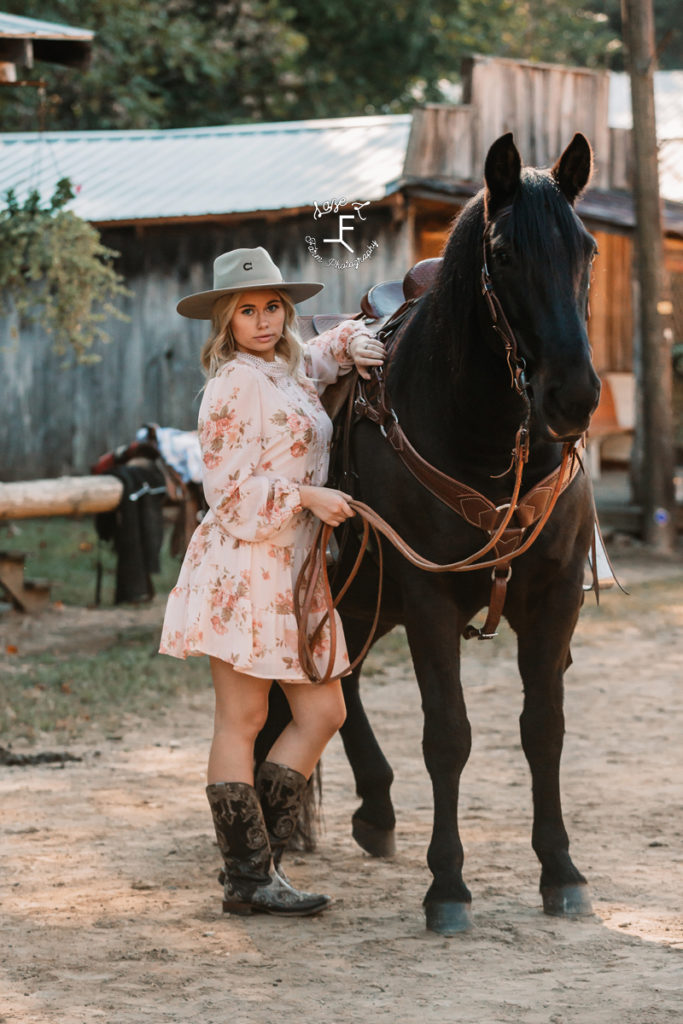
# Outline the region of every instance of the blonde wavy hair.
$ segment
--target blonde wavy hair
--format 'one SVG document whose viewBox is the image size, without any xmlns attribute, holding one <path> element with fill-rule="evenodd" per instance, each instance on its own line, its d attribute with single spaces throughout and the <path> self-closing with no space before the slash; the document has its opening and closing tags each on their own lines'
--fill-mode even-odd
<svg viewBox="0 0 683 1024">
<path fill-rule="evenodd" d="M 207 380 L 213 378 L 225 363 L 233 359 L 238 350 L 231 327 L 231 321 L 245 292 L 229 293 L 217 299 L 212 310 L 212 332 L 201 351 L 201 364 Z M 285 318 L 282 335 L 276 344 L 275 351 L 286 360 L 290 373 L 296 377 L 301 371 L 303 354 L 302 342 L 296 327 L 296 309 L 289 295 L 284 291 L 273 288 L 283 304 L 285 311 Z"/>
</svg>

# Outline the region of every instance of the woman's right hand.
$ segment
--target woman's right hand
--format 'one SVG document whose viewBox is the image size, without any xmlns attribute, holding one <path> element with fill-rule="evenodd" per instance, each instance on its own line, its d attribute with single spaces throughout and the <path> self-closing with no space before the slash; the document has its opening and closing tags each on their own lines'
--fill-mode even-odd
<svg viewBox="0 0 683 1024">
<path fill-rule="evenodd" d="M 348 503 L 351 496 L 341 491 L 331 488 L 306 485 L 301 485 L 300 490 L 300 498 L 302 507 L 307 508 L 317 517 L 322 520 L 325 524 L 336 527 L 355 513 Z"/>
</svg>

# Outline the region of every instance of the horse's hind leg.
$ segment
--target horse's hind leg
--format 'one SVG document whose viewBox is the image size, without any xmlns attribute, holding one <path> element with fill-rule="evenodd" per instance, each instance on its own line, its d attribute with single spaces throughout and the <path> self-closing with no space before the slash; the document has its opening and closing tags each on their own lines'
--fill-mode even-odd
<svg viewBox="0 0 683 1024">
<path fill-rule="evenodd" d="M 347 712 L 346 721 L 339 732 L 354 776 L 356 791 L 362 802 L 353 815 L 352 834 L 357 843 L 372 856 L 385 857 L 395 854 L 395 814 L 390 795 L 390 788 L 394 777 L 392 769 L 379 745 L 366 714 L 360 697 L 359 678 L 361 670 L 360 666 L 350 675 L 342 680 Z M 368 630 L 368 624 L 345 618 L 344 625 L 349 654 L 352 660 L 361 648 Z"/>
<path fill-rule="evenodd" d="M 532 775 L 533 811 L 532 845 L 542 865 L 540 885 L 544 910 L 547 914 L 572 916 L 590 914 L 592 910 L 586 880 L 575 866 L 569 854 L 569 841 L 562 817 L 560 789 L 560 762 L 564 738 L 563 679 L 569 651 L 569 642 L 576 620 L 577 610 L 567 606 L 567 595 L 562 595 L 559 602 L 566 606 L 562 609 L 553 609 L 554 600 L 553 596 L 543 604 L 543 610 L 518 636 L 518 660 L 524 686 L 524 703 L 520 721 L 522 744 Z"/>
</svg>

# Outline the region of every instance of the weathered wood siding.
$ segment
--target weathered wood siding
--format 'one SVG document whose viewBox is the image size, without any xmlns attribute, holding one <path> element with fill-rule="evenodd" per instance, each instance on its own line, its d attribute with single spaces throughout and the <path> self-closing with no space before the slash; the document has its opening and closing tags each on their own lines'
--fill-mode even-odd
<svg viewBox="0 0 683 1024">
<path fill-rule="evenodd" d="M 593 234 L 598 244 L 599 253 L 594 264 L 591 285 L 589 335 L 593 351 L 593 362 L 597 372 L 601 374 L 607 371 L 633 371 L 633 343 L 632 274 L 633 246 L 631 236 L 592 229 Z"/>
<path fill-rule="evenodd" d="M 300 306 L 302 312 L 355 312 L 362 294 L 376 281 L 401 276 L 412 261 L 411 219 L 375 204 L 366 209 L 367 221 L 356 229 L 351 243 L 358 254 L 375 238 L 379 245 L 373 256 L 356 269 L 337 269 L 315 263 L 306 248 L 305 235 L 316 235 L 320 252 L 332 251 L 319 243 L 323 237 L 336 235 L 336 218 L 330 218 L 324 230 L 310 215 L 285 218 L 275 223 L 257 217 L 227 226 L 208 223 L 108 230 L 103 233 L 104 242 L 121 252 L 120 269 L 133 295 L 121 305 L 130 318 L 129 323 L 111 322 L 106 326 L 113 340 L 101 349 L 102 360 L 99 364 L 61 369 L 62 360 L 51 351 L 50 339 L 37 329 L 22 325 L 17 338 L 12 335 L 17 325 L 10 317 L 0 320 L 0 378 L 2 382 L 0 429 L 0 480 L 8 481 L 87 473 L 92 462 L 103 452 L 132 440 L 139 425 L 150 421 L 185 429 L 194 429 L 203 379 L 199 369 L 199 352 L 207 334 L 207 323 L 182 319 L 174 309 L 180 296 L 212 287 L 212 262 L 219 253 L 238 247 L 266 246 L 287 279 L 324 281 L 325 291 Z M 340 246 L 333 247 L 336 256 L 347 252 Z"/>
<path fill-rule="evenodd" d="M 583 132 L 591 141 L 595 156 L 594 188 L 609 188 L 609 135 L 607 115 L 609 84 L 609 73 L 552 65 L 532 64 L 499 58 L 474 57 L 465 61 L 463 68 L 463 101 L 473 109 L 473 171 L 479 174 L 491 143 L 502 134 L 512 131 L 525 164 L 548 167 L 555 161 L 577 131 Z"/>
<path fill-rule="evenodd" d="M 431 104 L 414 110 L 404 165 L 403 174 L 405 178 L 433 178 L 463 180 L 471 179 L 473 175 L 473 111 L 471 107 L 436 104 Z"/>
</svg>

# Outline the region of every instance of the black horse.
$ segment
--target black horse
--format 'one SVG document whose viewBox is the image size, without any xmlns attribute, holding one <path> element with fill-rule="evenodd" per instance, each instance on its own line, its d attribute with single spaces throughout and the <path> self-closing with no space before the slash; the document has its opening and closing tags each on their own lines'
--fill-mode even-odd
<svg viewBox="0 0 683 1024">
<path fill-rule="evenodd" d="M 502 505 L 510 498 L 512 472 L 506 472 L 524 409 L 523 399 L 511 385 L 510 369 L 480 286 L 484 259 L 523 358 L 531 397 L 530 450 L 523 490 L 527 490 L 558 467 L 563 442 L 581 436 L 599 399 L 600 382 L 592 367 L 586 325 L 590 272 L 597 245 L 574 212 L 574 202 L 590 177 L 592 158 L 588 140 L 577 134 L 551 171 L 523 168 L 510 133 L 492 144 L 485 163 L 485 189 L 468 203 L 454 224 L 436 282 L 415 308 L 389 365 L 386 385 L 401 426 L 416 449 L 432 465 Z M 583 598 L 584 567 L 593 532 L 594 515 L 590 481 L 580 472 L 560 497 L 542 533 L 529 551 L 513 562 L 504 613 L 518 640 L 518 663 L 525 691 L 520 734 L 532 777 L 534 815 L 532 845 L 542 864 L 540 886 L 546 913 L 589 913 L 586 880 L 573 864 L 561 812 L 559 770 L 563 738 L 563 674 L 570 660 L 570 642 Z M 460 678 L 460 637 L 469 621 L 489 602 L 490 571 L 432 575 L 411 565 L 387 544 L 384 552 L 385 584 L 378 635 L 404 624 L 421 694 L 424 714 L 423 752 L 434 791 L 434 825 L 427 860 L 434 877 L 424 901 L 428 928 L 445 935 L 470 927 L 471 895 L 462 877 L 463 853 L 457 819 L 459 779 L 470 752 L 471 735 Z M 486 537 L 416 482 L 374 423 L 361 419 L 350 439 L 357 497 L 381 514 L 417 552 L 438 563 L 454 562 L 478 550 Z M 353 819 L 353 835 L 363 848 L 376 856 L 392 852 L 395 818 L 389 790 L 394 777 L 368 722 L 359 696 L 360 668 L 344 680 L 348 719 L 340 732 L 362 802 Z M 351 659 L 363 648 L 376 596 L 377 562 L 368 556 L 340 609 Z M 353 558 L 353 543 L 344 558 Z"/>
</svg>

